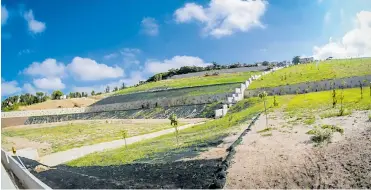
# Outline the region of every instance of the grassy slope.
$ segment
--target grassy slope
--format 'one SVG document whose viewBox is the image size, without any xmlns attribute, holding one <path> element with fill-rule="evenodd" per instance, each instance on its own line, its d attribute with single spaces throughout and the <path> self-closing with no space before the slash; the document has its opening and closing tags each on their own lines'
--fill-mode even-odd
<svg viewBox="0 0 371 190">
<path fill-rule="evenodd" d="M 97 123 L 81 124 L 81 123 L 52 127 L 36 128 L 2 129 L 2 137 L 18 137 L 25 138 L 29 140 L 42 143 L 45 142 L 52 145 L 52 152 L 57 152 L 67 150 L 73 148 L 104 142 L 114 141 L 112 140 L 122 139 L 122 130 L 128 130 L 128 137 L 149 133 L 169 128 L 171 127 L 169 122 L 164 122 L 158 123 L 129 123 L 123 124 L 117 123 L 113 124 L 105 123 Z M 185 123 L 181 123 L 182 126 Z"/>
<path fill-rule="evenodd" d="M 290 84 L 294 84 L 304 82 L 325 80 L 326 79 L 341 78 L 353 76 L 371 75 L 371 58 L 366 58 L 364 59 L 358 59 L 336 60 L 324 61 L 319 64 L 319 69 L 316 68 L 316 64 L 303 64 L 285 68 L 267 75 L 258 80 L 253 82 L 249 87 L 249 89 L 253 89 L 265 87 L 272 87 Z M 286 74 L 286 80 L 283 79 Z"/>
<path fill-rule="evenodd" d="M 142 159 L 156 159 L 156 154 L 161 153 L 179 152 L 185 149 L 196 145 L 200 146 L 208 142 L 213 141 L 226 135 L 232 130 L 236 128 L 236 125 L 249 119 L 254 115 L 263 110 L 263 102 L 259 99 L 255 97 L 241 101 L 232 108 L 226 117 L 207 122 L 207 123 L 184 130 L 180 132 L 180 144 L 177 149 L 175 135 L 171 134 L 129 145 L 127 149 L 123 148 L 96 153 L 91 154 L 68 163 L 71 166 L 117 165 L 129 163 Z M 276 96 L 279 106 L 274 108 L 281 108 L 285 111 L 294 114 L 306 114 L 308 110 L 313 112 L 317 110 L 325 111 L 331 109 L 331 91 L 324 91 L 307 94 Z M 344 106 L 348 109 L 371 109 L 371 99 L 369 90 L 365 90 L 363 99 L 360 100 L 359 89 L 346 89 L 344 92 Z M 267 97 L 267 103 L 268 107 L 272 107 L 273 103 L 273 97 Z"/>
<path fill-rule="evenodd" d="M 170 134 L 136 143 L 129 145 L 127 149 L 124 147 L 117 149 L 94 153 L 72 161 L 67 164 L 73 166 L 117 165 L 129 163 L 141 159 L 155 159 L 156 155 L 162 153 L 179 152 L 190 147 L 196 146 L 201 147 L 210 142 L 214 142 L 238 128 L 238 124 L 250 119 L 263 109 L 263 104 L 258 98 L 252 98 L 247 100 L 252 106 L 248 109 L 243 110 L 237 113 L 229 114 L 225 117 L 207 122 L 207 123 L 180 131 L 179 145 L 177 148 L 175 134 Z M 268 101 L 272 102 L 270 97 Z"/>
<path fill-rule="evenodd" d="M 204 77 L 206 76 L 193 77 L 177 79 L 171 79 L 154 82 L 147 83 L 136 87 L 130 87 L 116 92 L 116 94 L 124 94 L 142 91 L 158 88 L 179 88 L 186 87 L 201 86 L 218 84 L 222 84 L 238 82 L 242 82 L 246 80 L 252 75 L 259 73 L 260 72 L 242 72 L 238 73 L 231 73 L 221 74 L 217 76 L 210 76 Z"/>
</svg>

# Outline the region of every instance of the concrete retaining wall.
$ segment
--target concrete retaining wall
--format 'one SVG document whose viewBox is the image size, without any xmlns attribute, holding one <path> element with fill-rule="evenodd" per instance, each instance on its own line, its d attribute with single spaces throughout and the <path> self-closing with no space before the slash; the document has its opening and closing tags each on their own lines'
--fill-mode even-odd
<svg viewBox="0 0 371 190">
<path fill-rule="evenodd" d="M 344 80 L 346 83 L 345 88 L 351 88 L 360 87 L 360 81 L 363 85 L 365 87 L 370 85 L 371 78 L 371 74 L 366 76 L 358 76 L 328 80 L 319 81 L 302 83 L 295 84 L 275 87 L 266 88 L 252 89 L 251 90 L 247 89 L 245 91 L 245 95 L 243 95 L 247 98 L 248 97 L 257 96 L 259 92 L 264 91 L 265 91 L 270 95 L 278 95 L 291 94 L 295 94 L 299 93 L 299 94 L 311 92 L 324 91 L 333 89 L 334 87 L 337 89 L 342 87 L 343 85 L 342 84 Z M 369 82 L 364 82 L 364 80 L 368 81 Z"/>
<path fill-rule="evenodd" d="M 195 96 L 170 98 L 161 97 L 161 98 L 147 100 L 117 103 L 102 105 L 98 105 L 89 107 L 81 108 L 62 108 L 58 109 L 38 110 L 23 111 L 3 112 L 1 114 L 2 118 L 19 117 L 41 116 L 44 115 L 56 115 L 71 114 L 84 113 L 101 112 L 121 110 L 131 110 L 152 108 L 159 107 L 168 107 L 185 105 L 206 104 L 215 102 L 219 101 L 226 102 L 227 96 L 231 93 L 224 93 L 222 94 Z"/>
<path fill-rule="evenodd" d="M 1 153 L 1 160 L 3 165 L 6 169 L 10 171 L 18 178 L 20 182 L 23 186 L 24 187 L 28 189 L 51 189 L 50 187 L 45 184 L 33 175 L 17 161 L 5 151 L 2 148 Z"/>
</svg>

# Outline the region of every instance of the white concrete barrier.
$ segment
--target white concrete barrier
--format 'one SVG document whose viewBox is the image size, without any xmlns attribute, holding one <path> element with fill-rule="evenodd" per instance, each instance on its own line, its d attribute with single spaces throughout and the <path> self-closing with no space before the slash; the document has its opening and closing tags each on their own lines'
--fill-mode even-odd
<svg viewBox="0 0 371 190">
<path fill-rule="evenodd" d="M 5 168 L 15 174 L 15 175 L 19 180 L 23 187 L 27 189 L 51 189 L 50 187 L 45 184 L 33 175 L 17 161 L 10 155 L 5 151 L 2 148 L 1 153 L 1 160 Z"/>
<path fill-rule="evenodd" d="M 215 111 L 215 117 L 216 119 L 219 118 L 223 117 L 223 109 L 218 109 L 216 110 Z"/>
</svg>

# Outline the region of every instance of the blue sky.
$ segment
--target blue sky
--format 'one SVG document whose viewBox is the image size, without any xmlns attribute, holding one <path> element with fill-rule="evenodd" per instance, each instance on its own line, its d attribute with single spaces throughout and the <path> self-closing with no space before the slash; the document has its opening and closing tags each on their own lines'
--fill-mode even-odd
<svg viewBox="0 0 371 190">
<path fill-rule="evenodd" d="M 213 61 L 223 64 L 238 62 L 249 63 L 266 60 L 271 61 L 289 60 L 296 55 L 324 58 L 328 56 L 346 57 L 351 56 L 367 56 L 371 54 L 371 12 L 371 3 L 367 0 L 354 0 L 350 1 L 340 0 L 292 0 L 244 1 L 240 0 L 184 1 L 164 0 L 158 1 L 136 0 L 92 0 L 88 1 L 42 0 L 35 1 L 27 0 L 20 1 L 2 0 L 1 59 L 2 96 L 39 91 L 50 92 L 60 88 L 63 92 L 78 91 L 102 91 L 107 85 L 118 86 L 123 82 L 130 85 L 146 79 L 155 73 L 186 65 L 204 66 Z M 364 41 L 370 38 L 370 43 Z"/>
</svg>

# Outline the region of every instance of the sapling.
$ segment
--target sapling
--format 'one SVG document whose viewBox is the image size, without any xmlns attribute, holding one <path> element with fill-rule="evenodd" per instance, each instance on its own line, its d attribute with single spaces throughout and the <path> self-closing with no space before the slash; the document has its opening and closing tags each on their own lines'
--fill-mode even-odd
<svg viewBox="0 0 371 190">
<path fill-rule="evenodd" d="M 264 104 L 266 119 L 266 129 L 268 126 L 268 119 L 266 105 L 266 101 L 267 93 L 264 91 L 263 91 L 259 93 L 259 97 L 263 100 Z"/>
<path fill-rule="evenodd" d="M 361 99 L 363 99 L 363 85 L 361 81 L 359 81 L 360 87 Z"/>
<path fill-rule="evenodd" d="M 333 89 L 332 94 L 332 104 L 334 109 L 336 106 L 337 101 L 336 96 L 336 91 L 337 90 Z"/>
<path fill-rule="evenodd" d="M 179 132 L 178 125 L 178 121 L 177 117 L 175 113 L 174 113 L 170 115 L 169 119 L 171 123 L 171 124 L 174 128 L 175 130 L 175 134 L 177 142 L 177 145 L 179 145 Z"/>
<path fill-rule="evenodd" d="M 343 84 L 341 88 L 340 101 L 341 106 L 340 109 L 339 114 L 341 117 L 344 113 L 343 103 L 344 97 L 344 92 L 343 94 L 345 84 L 346 84 L 344 80 L 342 83 Z"/>
<path fill-rule="evenodd" d="M 121 131 L 122 135 L 123 139 L 124 137 L 125 144 L 125 148 L 127 148 L 127 144 L 126 139 L 128 135 L 128 131 L 126 130 L 123 130 Z"/>
<path fill-rule="evenodd" d="M 276 107 L 279 105 L 276 99 L 276 96 L 274 96 L 274 100 L 273 105 Z"/>
</svg>

